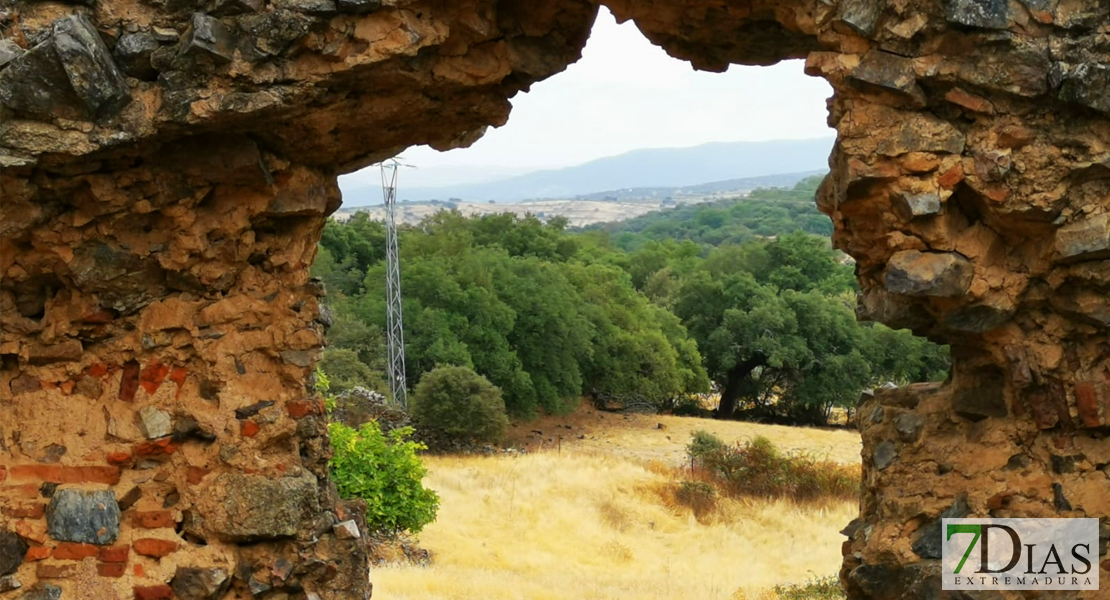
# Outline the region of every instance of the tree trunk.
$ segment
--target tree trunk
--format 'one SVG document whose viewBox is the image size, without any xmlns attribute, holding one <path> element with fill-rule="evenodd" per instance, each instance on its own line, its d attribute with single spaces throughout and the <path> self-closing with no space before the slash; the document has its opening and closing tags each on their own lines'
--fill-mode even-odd
<svg viewBox="0 0 1110 600">
<path fill-rule="evenodd" d="M 730 419 L 734 417 L 738 401 L 743 394 L 753 370 L 764 365 L 765 359 L 761 356 L 757 356 L 736 364 L 727 374 L 726 384 L 722 390 L 719 405 L 715 416 L 719 419 Z"/>
</svg>

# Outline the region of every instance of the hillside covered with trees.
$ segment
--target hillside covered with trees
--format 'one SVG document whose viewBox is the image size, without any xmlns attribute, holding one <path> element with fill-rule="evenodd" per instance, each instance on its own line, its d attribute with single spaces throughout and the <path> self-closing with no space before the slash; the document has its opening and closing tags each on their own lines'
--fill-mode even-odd
<svg viewBox="0 0 1110 600">
<path fill-rule="evenodd" d="M 414 227 L 403 227 L 400 234 L 408 380 L 411 387 L 438 366 L 463 366 L 475 371 L 501 390 L 506 408 L 514 419 L 570 411 L 583 396 L 601 404 L 668 410 L 690 410 L 697 394 L 720 393 L 718 416 L 789 422 L 824 423 L 832 407 L 853 405 L 861 390 L 889 380 L 902 382 L 942 377 L 947 366 L 947 350 L 905 332 L 856 322 L 853 311 L 855 284 L 849 260 L 828 245 L 811 200 L 816 181 L 810 178 L 791 190 L 756 190 L 751 198 L 668 210 L 607 228 L 568 232 L 565 221 L 501 215 L 470 218 L 444 211 Z M 334 322 L 322 363 L 336 392 L 359 384 L 385 391 L 383 366 L 385 313 L 384 226 L 357 215 L 344 223 L 328 223 L 313 272 L 325 281 Z"/>
<path fill-rule="evenodd" d="M 622 249 L 631 250 L 648 241 L 687 240 L 703 245 L 713 246 L 733 244 L 799 231 L 827 237 L 832 235 L 832 224 L 828 217 L 819 212 L 814 202 L 814 195 L 823 176 L 812 176 L 801 180 L 792 188 L 758 188 L 745 197 L 681 206 L 675 209 L 655 212 L 618 223 L 593 226 L 588 229 L 605 231 L 611 235 L 615 245 Z"/>
</svg>

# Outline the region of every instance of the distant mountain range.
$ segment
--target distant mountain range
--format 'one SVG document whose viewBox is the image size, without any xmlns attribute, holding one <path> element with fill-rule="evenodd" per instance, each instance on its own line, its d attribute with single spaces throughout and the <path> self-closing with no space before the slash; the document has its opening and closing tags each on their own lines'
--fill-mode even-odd
<svg viewBox="0 0 1110 600">
<path fill-rule="evenodd" d="M 479 202 L 507 202 L 537 199 L 565 199 L 613 196 L 628 188 L 680 188 L 686 186 L 717 186 L 720 191 L 728 190 L 732 180 L 779 174 L 815 173 L 828 170 L 828 158 L 834 139 L 830 137 L 816 139 L 713 143 L 685 148 L 658 148 L 637 150 L 560 169 L 542 170 L 485 182 L 450 186 L 398 189 L 398 199 L 411 201 L 444 200 Z M 345 190 L 344 203 L 347 208 L 381 203 L 381 191 L 369 186 Z M 758 185 L 776 185 L 770 182 Z"/>
<path fill-rule="evenodd" d="M 681 200 L 685 198 L 700 198 L 725 193 L 746 192 L 759 188 L 791 188 L 800 180 L 813 175 L 821 175 L 829 171 L 825 168 L 817 170 L 739 178 L 692 185 L 669 187 L 645 187 L 625 188 L 575 196 L 575 200 L 614 201 L 626 200 L 667 199 Z"/>
</svg>

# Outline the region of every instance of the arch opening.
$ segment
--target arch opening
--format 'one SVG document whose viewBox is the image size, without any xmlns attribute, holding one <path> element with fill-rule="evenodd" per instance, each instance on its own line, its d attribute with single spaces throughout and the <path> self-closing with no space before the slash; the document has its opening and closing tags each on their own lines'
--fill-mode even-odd
<svg viewBox="0 0 1110 600">
<path fill-rule="evenodd" d="M 323 338 L 318 288 L 307 271 L 327 215 L 340 205 L 336 177 L 420 143 L 443 149 L 468 145 L 487 126 L 505 123 L 511 96 L 560 71 L 579 56 L 598 6 L 581 0 L 451 2 L 266 2 L 95 3 L 78 6 L 49 2 L 20 4 L 0 14 L 0 192 L 0 316 L 0 489 L 4 568 L 23 585 L 167 599 L 196 581 L 213 582 L 207 595 L 303 593 L 326 599 L 369 596 L 365 567 L 339 557 L 365 554 L 365 542 L 341 537 L 324 526 L 360 513 L 339 503 L 329 488 L 322 411 L 307 385 Z M 841 576 L 851 598 L 932 597 L 939 572 L 930 535 L 940 514 L 1040 517 L 1107 517 L 1110 405 L 1110 342 L 1107 315 L 1110 194 L 1106 58 L 1098 29 L 1110 16 L 1102 3 L 1038 4 L 799 2 L 732 5 L 698 1 L 638 3 L 613 0 L 605 5 L 673 55 L 706 70 L 796 58 L 834 87 L 829 116 L 839 135 L 817 203 L 835 222 L 834 243 L 857 261 L 862 315 L 954 344 L 955 362 L 950 382 L 875 392 L 860 408 L 880 417 L 863 422 L 864 489 L 859 519 L 849 526 Z M 92 533 L 56 528 L 51 516 L 103 504 L 121 509 Z M 172 541 L 173 562 L 121 547 L 126 536 Z M 902 435 L 906 422 L 921 422 L 920 435 Z M 1098 567 L 1108 572 L 1103 542 Z"/>
</svg>

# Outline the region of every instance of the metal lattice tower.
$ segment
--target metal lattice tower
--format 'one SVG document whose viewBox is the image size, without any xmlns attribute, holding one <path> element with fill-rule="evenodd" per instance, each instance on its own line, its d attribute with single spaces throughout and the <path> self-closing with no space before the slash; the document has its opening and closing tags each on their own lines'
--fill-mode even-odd
<svg viewBox="0 0 1110 600">
<path fill-rule="evenodd" d="M 402 408 L 407 408 L 407 399 L 401 289 L 398 244 L 395 216 L 397 174 L 401 165 L 395 160 L 381 162 L 382 187 L 386 214 L 386 233 L 387 341 L 388 365 L 390 390 L 395 403 Z"/>
</svg>

